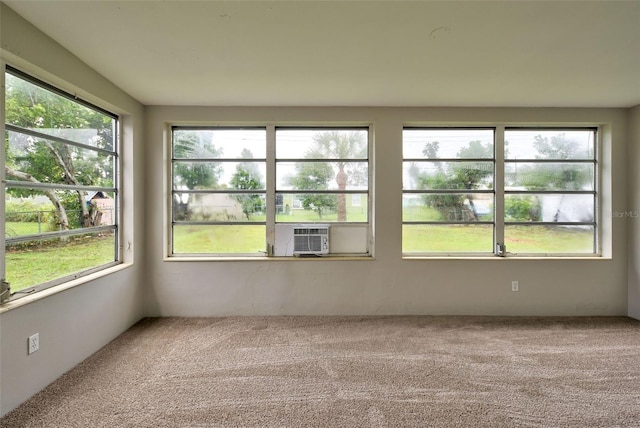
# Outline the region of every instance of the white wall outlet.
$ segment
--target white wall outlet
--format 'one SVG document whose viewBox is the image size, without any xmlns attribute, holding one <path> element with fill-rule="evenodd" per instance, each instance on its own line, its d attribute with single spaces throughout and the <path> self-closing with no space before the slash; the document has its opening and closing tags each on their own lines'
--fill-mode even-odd
<svg viewBox="0 0 640 428">
<path fill-rule="evenodd" d="M 518 292 L 519 290 L 519 282 L 517 281 L 512 281 L 512 291 L 514 292 Z"/>
<path fill-rule="evenodd" d="M 29 355 L 39 350 L 39 333 L 35 333 L 28 338 L 28 353 Z"/>
</svg>

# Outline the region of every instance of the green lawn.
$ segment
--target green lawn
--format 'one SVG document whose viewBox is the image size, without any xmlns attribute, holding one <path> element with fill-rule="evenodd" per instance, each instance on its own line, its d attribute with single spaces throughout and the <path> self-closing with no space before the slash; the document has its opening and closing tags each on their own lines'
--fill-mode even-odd
<svg viewBox="0 0 640 428">
<path fill-rule="evenodd" d="M 403 253 L 493 253 L 493 229 L 492 225 L 475 225 L 403 225 Z M 253 253 L 264 252 L 266 243 L 265 226 L 220 225 L 222 226 L 175 226 L 174 231 L 174 253 Z M 556 226 L 509 226 L 506 230 L 505 240 L 508 252 L 535 254 L 553 253 L 557 254 L 570 253 L 592 254 L 593 245 L 593 233 L 591 229 L 574 229 Z"/>
<path fill-rule="evenodd" d="M 425 206 L 410 206 L 406 207 L 403 207 L 403 221 L 437 221 L 442 220 L 442 214 L 435 209 Z"/>
<path fill-rule="evenodd" d="M 177 254 L 204 253 L 220 254 L 224 253 L 241 254 L 249 254 L 262 253 L 266 251 L 266 227 L 262 225 L 175 225 L 174 229 L 173 252 Z M 279 213 L 276 218 L 276 222 L 299 223 L 313 222 L 320 223 L 330 223 L 338 221 L 336 212 L 325 213 L 321 218 L 314 210 L 294 209 L 289 214 Z M 367 222 L 367 207 L 364 203 L 362 207 L 347 206 L 347 222 Z M 251 216 L 250 221 L 266 221 L 265 214 Z"/>
<path fill-rule="evenodd" d="M 58 241 L 39 246 L 8 248 L 6 255 L 6 279 L 10 282 L 12 293 L 44 282 L 114 261 L 114 236 L 103 236 L 99 237 L 87 235 L 76 238 L 71 238 L 65 244 Z"/>
<path fill-rule="evenodd" d="M 403 225 L 403 253 L 450 253 L 473 252 L 493 252 L 493 227 L 489 225 Z M 437 209 L 420 205 L 403 207 L 403 221 L 443 221 L 442 215 Z"/>
<path fill-rule="evenodd" d="M 436 253 L 493 252 L 493 233 L 491 225 L 407 225 L 403 226 L 403 253 Z M 548 253 L 560 254 L 573 253 L 591 254 L 593 250 L 593 229 L 576 227 L 524 225 L 526 226 L 507 226 L 505 230 L 505 242 L 508 252 L 513 253 L 541 254 Z M 403 207 L 403 221 L 442 221 L 442 215 L 436 209 L 424 206 Z M 492 215 L 485 219 L 491 221 Z"/>
<path fill-rule="evenodd" d="M 194 253 L 256 253 L 266 251 L 266 227 L 262 225 L 224 225 L 214 226 L 208 225 L 204 226 L 194 225 L 175 225 L 173 234 L 174 238 L 173 248 L 173 252 L 177 254 Z"/>
<path fill-rule="evenodd" d="M 593 254 L 594 238 L 593 228 L 570 227 L 556 226 L 538 226 L 528 225 L 526 226 L 507 226 L 505 230 L 505 241 L 508 251 L 514 253 L 576 253 Z"/>
<path fill-rule="evenodd" d="M 25 235 L 36 234 L 50 231 L 48 230 L 48 224 L 39 224 L 36 222 L 5 222 L 5 235 L 9 237 L 20 236 Z"/>
<path fill-rule="evenodd" d="M 493 229 L 491 225 L 403 225 L 403 253 L 433 253 L 493 252 Z M 505 242 L 508 252 L 512 253 L 543 254 L 547 253 L 562 254 L 574 253 L 593 254 L 593 229 L 572 228 L 557 226 L 527 226 L 507 226 L 505 233 Z"/>
<path fill-rule="evenodd" d="M 6 277 L 13 292 L 54 279 L 113 261 L 114 247 L 114 236 L 97 237 L 88 235 L 77 238 L 71 238 L 65 243 L 58 241 L 39 246 L 22 246 L 8 249 L 6 255 Z M 257 253 L 265 251 L 266 229 L 264 225 L 223 225 L 219 226 L 176 226 L 174 230 L 174 253 Z M 404 225 L 403 230 L 403 253 L 434 252 L 484 252 L 489 253 L 493 251 L 493 233 L 491 225 Z M 589 229 L 541 226 L 508 226 L 505 232 L 506 249 L 512 253 L 592 253 L 593 243 L 593 231 Z M 286 216 L 288 221 L 317 221 L 317 214 L 312 211 L 295 210 L 291 216 Z"/>
<path fill-rule="evenodd" d="M 403 225 L 403 253 L 438 252 L 446 253 L 451 252 L 491 252 L 493 247 L 493 228 L 489 225 Z"/>
<path fill-rule="evenodd" d="M 329 223 L 337 221 L 337 212 L 324 213 L 321 218 L 317 212 L 312 210 L 296 209 L 297 210 L 292 210 L 290 214 L 278 214 L 276 218 L 276 222 L 289 222 L 293 223 L 298 222 L 315 222 L 320 223 L 324 222 Z M 367 222 L 367 206 L 362 207 L 348 207 L 347 212 L 347 222 Z"/>
</svg>

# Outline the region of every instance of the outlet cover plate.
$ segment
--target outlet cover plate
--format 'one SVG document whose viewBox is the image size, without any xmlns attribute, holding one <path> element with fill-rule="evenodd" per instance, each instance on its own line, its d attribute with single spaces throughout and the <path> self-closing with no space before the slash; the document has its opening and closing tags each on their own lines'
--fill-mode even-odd
<svg viewBox="0 0 640 428">
<path fill-rule="evenodd" d="M 36 333 L 28 337 L 28 353 L 29 355 L 39 350 L 39 333 Z"/>
</svg>

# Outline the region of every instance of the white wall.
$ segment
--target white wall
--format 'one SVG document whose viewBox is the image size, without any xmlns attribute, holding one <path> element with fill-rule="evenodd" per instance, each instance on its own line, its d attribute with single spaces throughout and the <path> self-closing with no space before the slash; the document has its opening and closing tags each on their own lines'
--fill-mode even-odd
<svg viewBox="0 0 640 428">
<path fill-rule="evenodd" d="M 640 105 L 628 111 L 629 134 L 628 139 L 629 143 L 628 160 L 629 193 L 628 214 L 627 220 L 629 231 L 628 235 L 629 253 L 629 270 L 628 307 L 628 315 L 640 320 L 640 168 L 637 166 L 640 165 Z"/>
<path fill-rule="evenodd" d="M 198 316 L 274 314 L 469 314 L 492 315 L 627 315 L 627 267 L 626 222 L 612 219 L 612 210 L 625 210 L 626 203 L 626 118 L 624 109 L 481 109 L 429 108 L 275 108 L 161 107 L 146 108 L 147 162 L 146 204 L 149 214 L 147 221 L 147 315 Z M 327 259 L 243 261 L 165 261 L 167 174 L 166 124 L 177 123 L 311 123 L 345 121 L 372 123 L 375 131 L 374 155 L 375 223 L 375 260 L 337 261 Z M 504 121 L 514 124 L 603 124 L 605 144 L 601 161 L 604 169 L 612 172 L 611 179 L 603 179 L 603 231 L 613 238 L 604 250 L 606 258 L 592 260 L 534 260 L 489 258 L 469 260 L 402 260 L 401 255 L 402 124 L 426 122 L 443 124 L 452 123 L 486 125 Z M 520 292 L 510 292 L 511 279 L 520 281 Z"/>
<path fill-rule="evenodd" d="M 142 207 L 143 164 L 142 125 L 144 110 L 142 106 L 4 5 L 0 3 L 0 43 L 2 59 L 12 65 L 48 81 L 113 111 L 123 115 L 124 145 L 121 153 L 124 160 L 123 169 L 126 179 L 122 186 L 123 195 L 122 212 L 124 219 L 122 227 L 125 247 L 131 242 L 131 249 L 123 253 L 128 267 L 115 269 L 115 273 L 95 279 L 85 279 L 83 284 L 52 295 L 53 288 L 43 293 L 49 296 L 24 304 L 28 300 L 17 301 L 0 308 L 0 416 L 5 414 L 124 331 L 143 316 L 143 290 L 140 284 L 142 273 L 140 260 L 133 264 L 135 254 L 141 254 L 144 237 L 142 209 L 133 210 L 134 205 Z M 40 351 L 27 356 L 27 337 L 36 332 L 40 332 Z"/>
<path fill-rule="evenodd" d="M 615 211 L 640 210 L 640 173 L 635 166 L 640 160 L 640 107 L 630 111 L 603 109 L 304 108 L 149 107 L 145 113 L 142 106 L 6 7 L 0 4 L 0 44 L 3 60 L 124 115 L 125 129 L 123 201 L 125 248 L 130 241 L 133 250 L 125 252 L 126 260 L 136 264 L 112 274 L 19 307 L 0 311 L 0 415 L 3 415 L 122 332 L 143 316 L 163 315 L 200 316 L 239 314 L 454 314 L 523 315 L 640 315 L 640 227 L 637 222 L 611 215 Z M 164 261 L 166 177 L 166 154 L 163 131 L 166 123 L 192 121 L 211 124 L 218 122 L 299 123 L 347 120 L 374 124 L 376 260 L 356 261 L 306 260 L 273 261 Z M 603 229 L 612 239 L 601 260 L 551 260 L 493 259 L 401 260 L 401 133 L 403 122 L 490 124 L 496 122 L 554 124 L 604 124 L 607 142 L 602 159 L 603 168 L 612 172 L 611 179 L 603 181 Z M 27 357 L 26 338 L 35 332 L 40 332 L 41 349 Z M 510 292 L 510 280 L 520 280 L 520 293 Z M 630 140 L 634 142 L 627 162 L 627 118 Z M 627 250 L 627 225 L 631 234 L 629 247 L 637 256 Z"/>
</svg>

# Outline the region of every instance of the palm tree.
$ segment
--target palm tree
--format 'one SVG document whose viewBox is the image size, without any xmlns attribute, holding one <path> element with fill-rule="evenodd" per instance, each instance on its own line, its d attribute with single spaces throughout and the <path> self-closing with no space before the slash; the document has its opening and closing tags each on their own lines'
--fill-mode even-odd
<svg viewBox="0 0 640 428">
<path fill-rule="evenodd" d="M 317 133 L 312 139 L 316 145 L 308 157 L 322 158 L 330 160 L 337 166 L 338 171 L 335 176 L 336 183 L 340 192 L 337 196 L 337 221 L 346 221 L 347 217 L 346 202 L 346 195 L 344 192 L 349 184 L 355 180 L 355 177 L 349 177 L 346 168 L 352 159 L 366 159 L 367 155 L 367 148 L 366 133 L 361 131 L 351 131 L 331 130 Z"/>
</svg>

